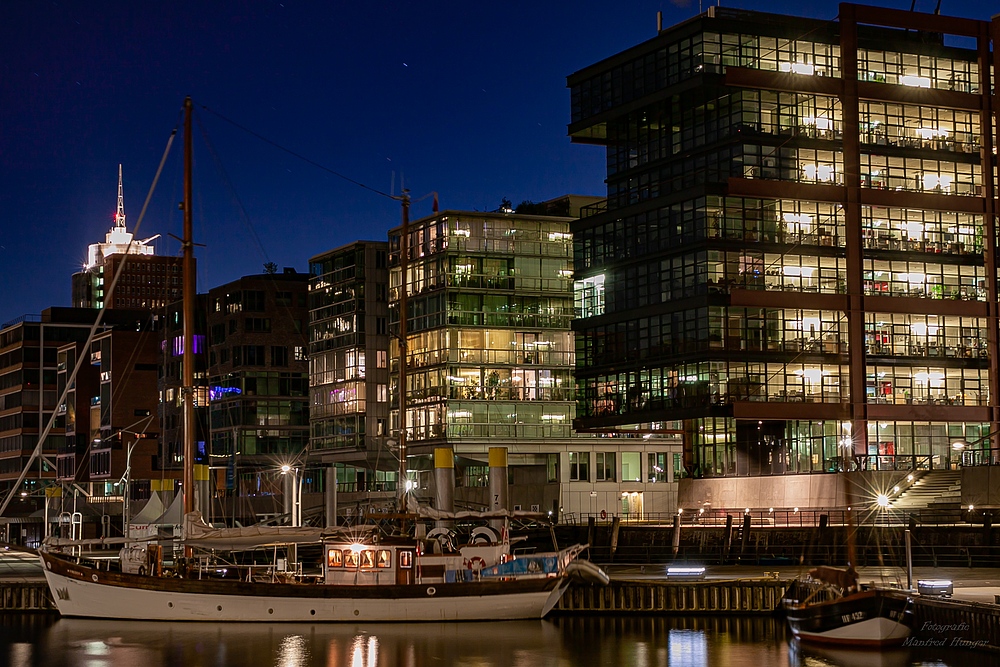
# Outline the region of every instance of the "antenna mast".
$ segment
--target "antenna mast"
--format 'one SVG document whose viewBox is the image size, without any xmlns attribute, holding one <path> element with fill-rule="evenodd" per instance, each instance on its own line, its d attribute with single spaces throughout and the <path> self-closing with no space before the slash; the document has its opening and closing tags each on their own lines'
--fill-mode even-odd
<svg viewBox="0 0 1000 667">
<path fill-rule="evenodd" d="M 116 229 L 125 230 L 126 222 L 126 217 L 124 212 L 123 193 L 122 170 L 122 163 L 119 164 L 118 185 L 117 210 L 115 217 L 115 225 Z"/>
</svg>

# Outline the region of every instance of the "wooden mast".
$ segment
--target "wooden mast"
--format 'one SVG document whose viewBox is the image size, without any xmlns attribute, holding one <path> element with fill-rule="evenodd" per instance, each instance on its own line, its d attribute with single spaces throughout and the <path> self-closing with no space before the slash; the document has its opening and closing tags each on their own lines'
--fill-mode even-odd
<svg viewBox="0 0 1000 667">
<path fill-rule="evenodd" d="M 183 489 L 185 514 L 196 510 L 194 473 L 195 445 L 194 390 L 194 320 L 196 293 L 195 284 L 192 229 L 192 100 L 188 96 L 184 102 L 184 166 L 183 237 L 182 241 L 183 257 L 182 313 L 183 317 L 182 365 L 183 435 Z"/>
<path fill-rule="evenodd" d="M 397 486 L 400 513 L 406 513 L 406 457 L 407 453 L 406 430 L 406 397 L 408 348 L 407 344 L 408 294 L 407 286 L 408 254 L 409 210 L 410 201 L 408 191 L 404 188 L 401 193 L 402 215 L 399 248 L 399 262 L 401 277 L 399 296 L 399 327 L 398 334 L 399 356 L 399 398 L 399 466 Z"/>
</svg>

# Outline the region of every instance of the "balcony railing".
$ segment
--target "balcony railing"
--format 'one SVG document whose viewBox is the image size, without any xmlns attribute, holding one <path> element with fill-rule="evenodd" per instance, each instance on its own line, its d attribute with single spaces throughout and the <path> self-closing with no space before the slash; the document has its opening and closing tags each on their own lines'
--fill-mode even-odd
<svg viewBox="0 0 1000 667">
<path fill-rule="evenodd" d="M 606 199 L 581 207 L 580 212 L 580 219 L 591 217 L 606 212 L 608 209 L 608 200 Z"/>
</svg>

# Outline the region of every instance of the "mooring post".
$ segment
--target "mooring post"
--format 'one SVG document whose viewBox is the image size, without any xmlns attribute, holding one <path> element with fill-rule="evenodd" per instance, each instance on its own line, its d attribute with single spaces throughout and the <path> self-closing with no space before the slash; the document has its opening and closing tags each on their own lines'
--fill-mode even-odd
<svg viewBox="0 0 1000 667">
<path fill-rule="evenodd" d="M 674 516 L 673 521 L 673 554 L 675 560 L 679 553 L 681 530 L 681 517 L 679 514 Z"/>
<path fill-rule="evenodd" d="M 905 538 L 905 550 L 907 570 L 907 590 L 912 591 L 913 570 L 912 568 L 911 531 L 908 527 L 904 532 Z"/>
<path fill-rule="evenodd" d="M 743 516 L 743 523 L 741 539 L 741 545 L 740 558 L 744 559 L 748 545 L 752 518 L 750 513 L 745 513 Z"/>
<path fill-rule="evenodd" d="M 612 521 L 611 547 L 610 552 L 610 560 L 613 561 L 617 547 L 620 527 L 620 517 L 616 515 Z"/>
<path fill-rule="evenodd" d="M 724 538 L 723 543 L 722 564 L 727 564 L 729 559 L 732 541 L 733 521 L 733 516 L 730 514 L 726 514 L 726 520 Z"/>
</svg>

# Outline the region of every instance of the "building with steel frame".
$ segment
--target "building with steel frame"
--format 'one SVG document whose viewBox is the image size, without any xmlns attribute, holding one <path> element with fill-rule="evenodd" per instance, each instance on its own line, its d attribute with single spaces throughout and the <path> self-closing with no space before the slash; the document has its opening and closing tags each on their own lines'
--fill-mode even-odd
<svg viewBox="0 0 1000 667">
<path fill-rule="evenodd" d="M 1000 429 L 1000 377 L 997 323 L 996 136 L 994 100 L 998 23 L 841 3 L 838 20 L 820 21 L 716 7 L 567 78 L 572 94 L 572 141 L 606 146 L 608 198 L 574 223 L 577 350 L 578 428 L 594 431 L 676 431 L 685 441 L 681 506 L 746 507 L 829 507 L 843 502 L 831 471 L 951 468 L 996 459 L 995 436 Z"/>
</svg>

